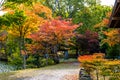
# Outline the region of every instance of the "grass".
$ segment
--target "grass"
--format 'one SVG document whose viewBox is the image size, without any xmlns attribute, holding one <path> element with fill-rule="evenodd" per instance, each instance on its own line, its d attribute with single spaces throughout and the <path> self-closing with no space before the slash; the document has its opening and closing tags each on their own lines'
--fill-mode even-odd
<svg viewBox="0 0 120 80">
<path fill-rule="evenodd" d="M 7 72 L 5 73 L 0 73 L 0 80 L 16 80 L 15 76 L 14 78 L 9 77 L 15 74 L 15 72 Z"/>
</svg>

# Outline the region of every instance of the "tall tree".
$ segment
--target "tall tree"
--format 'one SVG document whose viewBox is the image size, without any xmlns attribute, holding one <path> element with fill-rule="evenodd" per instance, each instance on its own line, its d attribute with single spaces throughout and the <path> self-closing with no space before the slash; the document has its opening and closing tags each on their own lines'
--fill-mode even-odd
<svg viewBox="0 0 120 80">
<path fill-rule="evenodd" d="M 84 33 L 87 29 L 94 30 L 94 25 L 98 24 L 99 23 L 105 18 L 107 13 L 111 11 L 111 7 L 107 6 L 97 5 L 93 5 L 89 7 L 86 7 L 80 11 L 76 13 L 74 17 L 73 18 L 73 22 L 76 23 L 82 22 L 84 24 L 82 26 L 78 28 L 78 32 L 80 33 Z"/>
<path fill-rule="evenodd" d="M 111 15 L 111 12 L 110 12 L 108 13 L 107 13 L 105 18 L 99 23 L 94 26 L 99 33 L 99 37 L 101 49 L 103 52 L 107 53 L 108 58 L 109 57 L 112 57 L 113 59 L 120 55 L 120 49 L 119 51 L 120 45 L 120 29 L 109 28 L 107 27 L 109 22 L 109 19 Z"/>
<path fill-rule="evenodd" d="M 40 0 L 41 2 L 51 8 L 54 13 L 53 14 L 53 15 L 60 16 L 67 18 L 72 18 L 75 14 L 77 12 L 84 8 L 86 5 L 89 6 L 96 4 L 99 4 L 99 0 L 91 0 L 93 1 L 89 0 L 49 0 L 51 1 L 46 0 L 42 1 L 44 0 Z"/>
<path fill-rule="evenodd" d="M 3 16 L 8 23 L 9 24 L 5 26 L 9 26 L 8 29 L 8 31 L 11 35 L 16 36 L 19 38 L 19 44 L 20 54 L 24 55 L 23 56 L 24 58 L 24 62 L 23 60 L 24 63 L 23 66 L 25 69 L 26 59 L 25 61 L 26 57 L 25 59 L 26 56 L 25 43 L 25 39 L 27 36 L 35 31 L 37 31 L 38 27 L 38 25 L 39 25 L 45 22 L 45 19 L 50 19 L 52 18 L 51 14 L 52 14 L 50 9 L 46 7 L 39 3 L 34 3 L 33 5 L 29 6 L 29 7 L 23 4 L 17 5 L 19 6 L 14 6 L 15 8 L 12 7 L 8 5 L 5 6 L 5 10 L 9 11 L 8 12 L 7 14 Z M 24 50 L 25 54 L 22 54 L 22 53 Z"/>
</svg>

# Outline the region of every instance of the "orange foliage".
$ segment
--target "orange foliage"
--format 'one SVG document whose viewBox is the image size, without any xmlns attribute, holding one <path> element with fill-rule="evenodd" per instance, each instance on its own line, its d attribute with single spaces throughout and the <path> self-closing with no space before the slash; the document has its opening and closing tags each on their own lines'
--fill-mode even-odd
<svg viewBox="0 0 120 80">
<path fill-rule="evenodd" d="M 103 38 L 102 43 L 108 43 L 110 47 L 111 46 L 115 46 L 113 45 L 118 44 L 120 43 L 120 29 L 113 29 L 109 31 L 102 31 L 105 36 L 106 34 L 107 38 L 108 39 L 104 39 Z M 111 12 L 110 12 L 106 14 L 106 18 L 105 18 L 99 23 L 94 26 L 94 28 L 107 27 L 108 23 L 109 23 L 109 19 L 111 15 Z"/>
<path fill-rule="evenodd" d="M 27 54 L 25 50 L 21 50 L 21 53 L 22 55 L 26 55 Z"/>
<path fill-rule="evenodd" d="M 110 18 L 111 14 L 111 12 L 109 12 L 106 14 L 106 18 Z"/>
<path fill-rule="evenodd" d="M 107 37 L 108 38 L 103 40 L 104 43 L 108 43 L 110 46 L 114 46 L 115 44 L 119 44 L 120 42 L 120 36 L 119 29 L 115 29 L 111 30 L 107 32 L 108 31 L 103 32 Z"/>
<path fill-rule="evenodd" d="M 108 23 L 109 23 L 109 19 L 104 18 L 103 21 L 95 25 L 94 28 L 107 27 Z"/>
<path fill-rule="evenodd" d="M 118 29 L 114 29 L 112 30 L 111 30 L 107 32 L 105 30 L 104 34 L 107 36 L 112 37 L 117 34 L 119 34 L 118 31 Z"/>
<path fill-rule="evenodd" d="M 105 18 L 99 23 L 94 26 L 94 28 L 107 27 L 108 23 L 109 23 L 109 19 L 111 15 L 111 12 L 109 12 L 106 14 L 106 18 Z"/>
<path fill-rule="evenodd" d="M 48 22 L 47 22 L 39 27 L 39 31 L 36 33 L 31 35 L 31 38 L 36 41 L 40 41 L 41 40 L 51 42 L 53 43 L 57 41 L 59 43 L 61 43 L 61 41 L 66 40 L 68 40 L 74 35 L 73 32 L 78 26 L 79 25 L 72 25 L 72 23 L 68 21 L 63 20 L 59 20 L 55 19 L 56 20 L 52 20 Z"/>
<path fill-rule="evenodd" d="M 80 56 L 78 57 L 78 61 L 82 62 L 85 61 L 89 61 L 93 60 L 92 55 L 83 55 L 85 56 Z"/>
<path fill-rule="evenodd" d="M 29 38 L 30 38 L 36 43 L 34 48 L 33 46 L 32 48 L 36 49 L 36 46 L 39 51 L 42 47 L 42 49 L 47 47 L 45 46 L 48 45 L 54 46 L 60 44 L 68 44 L 70 43 L 70 39 L 74 36 L 74 31 L 78 26 L 79 25 L 75 25 L 73 24 L 69 21 L 57 19 L 56 19 L 49 21 L 44 23 L 44 24 L 40 26 L 38 31 L 37 32 L 30 35 Z"/>
<path fill-rule="evenodd" d="M 78 59 L 79 62 L 89 62 L 98 60 L 102 60 L 104 58 L 105 54 L 101 53 L 95 53 L 92 55 L 87 55 L 79 56 Z"/>
<path fill-rule="evenodd" d="M 29 37 L 30 34 L 37 31 L 38 30 L 38 26 L 41 25 L 47 21 L 47 20 L 52 19 L 52 12 L 48 7 L 41 5 L 43 4 L 38 3 L 34 3 L 33 6 L 28 6 L 30 7 L 23 5 L 25 4 L 21 4 L 17 6 L 18 10 L 24 10 L 25 16 L 27 16 L 26 20 L 25 21 L 23 25 L 22 23 L 22 26 L 17 25 L 13 24 L 11 29 L 10 27 L 8 30 L 9 33 L 15 36 L 18 36 Z M 46 19 L 44 19 L 44 18 L 39 16 L 39 14 L 42 14 L 40 13 L 45 13 Z M 11 13 L 9 14 L 14 15 L 15 10 L 9 10 L 8 13 Z"/>
<path fill-rule="evenodd" d="M 52 12 L 48 7 L 43 5 L 39 3 L 37 3 L 33 5 L 33 12 L 37 14 L 41 13 L 45 13 L 46 17 L 50 19 L 52 18 Z"/>
</svg>

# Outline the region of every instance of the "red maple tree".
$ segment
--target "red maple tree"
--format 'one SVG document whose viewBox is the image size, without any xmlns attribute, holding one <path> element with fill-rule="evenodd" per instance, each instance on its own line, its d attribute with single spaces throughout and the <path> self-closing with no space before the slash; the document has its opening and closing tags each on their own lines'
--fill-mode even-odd
<svg viewBox="0 0 120 80">
<path fill-rule="evenodd" d="M 45 22 L 43 25 L 39 26 L 39 30 L 35 33 L 31 34 L 30 37 L 36 44 L 34 46 L 35 50 L 34 48 L 34 52 L 36 49 L 39 50 L 44 49 L 45 51 L 43 52 L 49 53 L 49 50 L 52 50 L 54 54 L 55 53 L 59 50 L 61 44 L 68 44 L 68 43 L 73 36 L 74 36 L 74 33 L 75 29 L 80 25 L 75 25 L 71 23 L 71 21 L 64 20 L 60 19 L 53 19 L 53 20 Z"/>
</svg>

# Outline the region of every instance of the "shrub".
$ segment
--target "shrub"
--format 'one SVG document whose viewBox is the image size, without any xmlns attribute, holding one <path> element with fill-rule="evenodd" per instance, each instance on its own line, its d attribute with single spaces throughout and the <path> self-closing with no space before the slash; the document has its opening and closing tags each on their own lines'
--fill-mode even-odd
<svg viewBox="0 0 120 80">
<path fill-rule="evenodd" d="M 105 61 L 104 58 L 105 55 L 102 53 L 95 53 L 92 55 L 85 55 L 78 57 L 78 59 L 81 63 L 82 61 L 81 66 L 84 67 L 86 72 L 90 75 L 91 75 L 91 73 L 95 71 L 96 72 L 96 76 L 97 80 L 98 80 L 99 76 L 99 70 Z"/>
<path fill-rule="evenodd" d="M 15 65 L 17 65 L 19 67 L 23 67 L 21 66 L 22 64 L 22 58 L 20 54 L 18 53 L 15 53 L 11 54 L 9 57 L 8 55 L 8 60 L 10 64 Z"/>
<path fill-rule="evenodd" d="M 110 79 L 108 80 L 118 80 L 120 77 L 120 60 L 110 60 L 104 59 L 104 57 L 105 55 L 101 53 L 98 54 L 96 53 L 92 55 L 87 55 L 81 56 L 77 59 L 81 62 L 81 66 L 84 67 L 84 68 L 88 74 L 94 73 L 96 70 L 96 76 L 97 80 L 99 79 L 99 75 L 102 75 L 104 78 L 104 80 L 105 80 L 106 75 L 107 77 L 108 75 Z"/>
<path fill-rule="evenodd" d="M 37 68 L 37 65 L 35 63 L 37 59 L 33 56 L 31 54 L 27 59 L 27 68 Z"/>
<path fill-rule="evenodd" d="M 47 63 L 45 62 L 47 62 L 46 58 L 39 58 L 39 67 L 43 67 L 47 65 Z"/>
<path fill-rule="evenodd" d="M 30 68 L 37 68 L 37 66 L 33 64 L 27 64 L 27 66 L 25 67 Z"/>
<path fill-rule="evenodd" d="M 78 61 L 83 62 L 89 62 L 93 61 L 93 62 L 97 60 L 102 60 L 105 56 L 105 54 L 101 53 L 95 53 L 92 55 L 86 55 L 80 56 L 78 57 Z"/>
<path fill-rule="evenodd" d="M 53 60 L 53 59 L 48 58 L 48 65 L 52 65 L 55 64 Z"/>
<path fill-rule="evenodd" d="M 114 59 L 119 57 L 117 56 L 120 56 L 119 50 L 120 46 L 120 45 L 115 45 L 113 46 L 108 48 L 107 51 L 107 58 L 111 58 Z"/>
<path fill-rule="evenodd" d="M 43 67 L 48 65 L 52 65 L 55 64 L 53 59 L 49 58 L 48 59 L 46 58 L 39 58 L 39 67 Z"/>
</svg>

